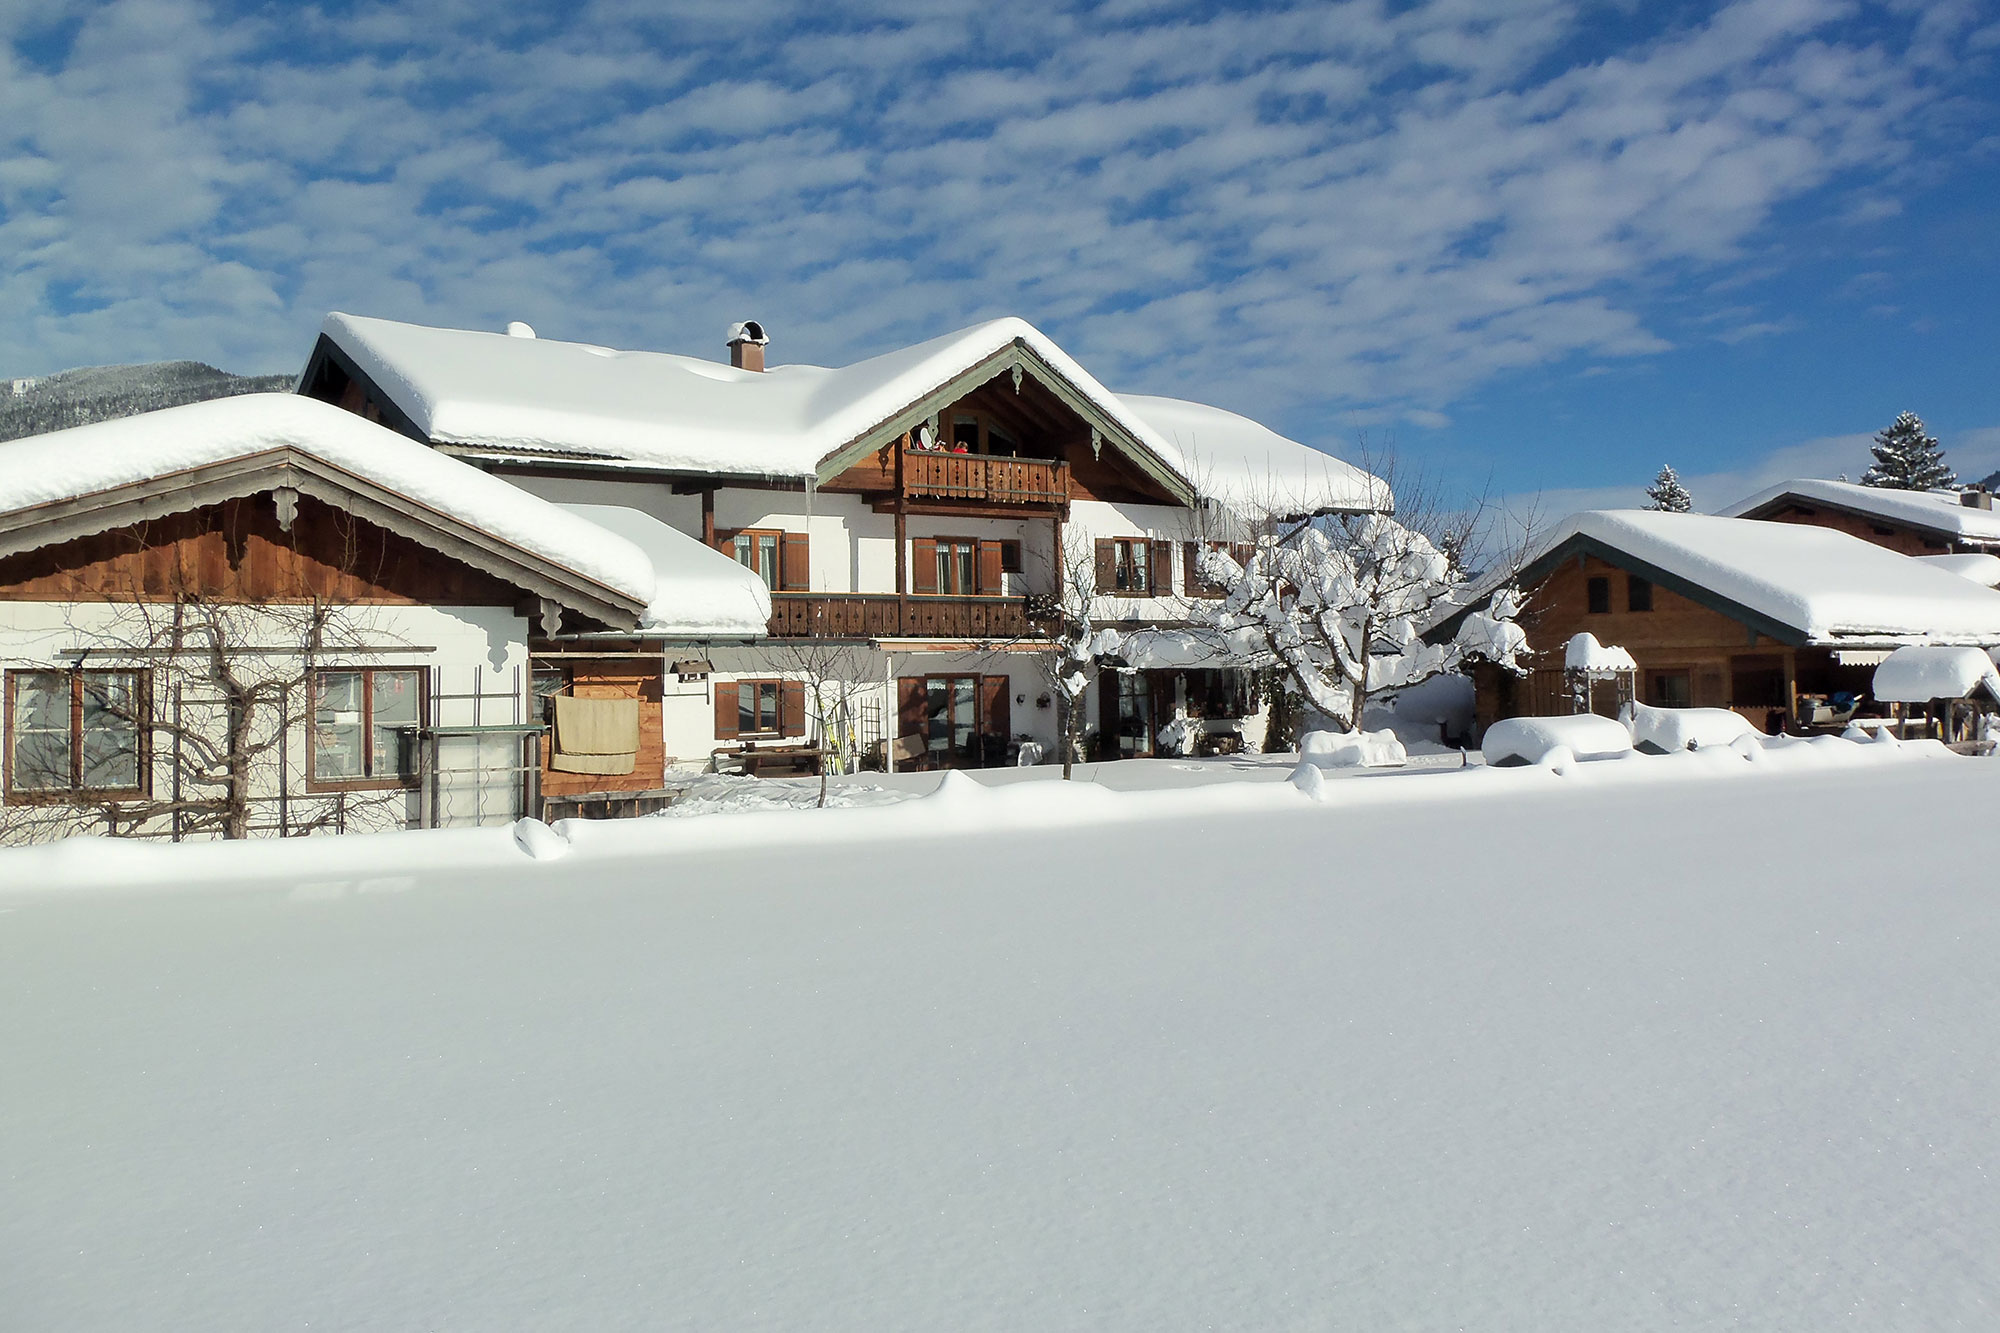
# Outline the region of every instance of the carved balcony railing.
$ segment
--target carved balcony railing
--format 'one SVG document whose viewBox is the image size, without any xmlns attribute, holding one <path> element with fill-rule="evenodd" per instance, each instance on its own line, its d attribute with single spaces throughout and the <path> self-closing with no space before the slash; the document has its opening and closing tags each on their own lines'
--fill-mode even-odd
<svg viewBox="0 0 2000 1333">
<path fill-rule="evenodd" d="M 903 458 L 903 490 L 907 498 L 1015 505 L 1062 505 L 1071 498 L 1068 464 L 1056 461 L 917 450 L 907 450 Z"/>
<path fill-rule="evenodd" d="M 774 593 L 769 632 L 774 637 L 866 638 L 897 637 L 985 640 L 1023 639 L 1033 632 L 1024 597 L 911 595 L 899 610 L 899 598 L 892 594 L 826 594 Z"/>
</svg>

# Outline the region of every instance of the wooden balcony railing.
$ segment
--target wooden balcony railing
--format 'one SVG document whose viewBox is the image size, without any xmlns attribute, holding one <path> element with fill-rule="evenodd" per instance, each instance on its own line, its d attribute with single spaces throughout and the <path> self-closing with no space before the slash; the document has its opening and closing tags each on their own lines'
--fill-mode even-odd
<svg viewBox="0 0 2000 1333">
<path fill-rule="evenodd" d="M 903 459 L 903 493 L 911 499 L 939 499 L 998 504 L 1061 505 L 1070 499 L 1068 464 L 1056 461 L 912 450 L 907 450 Z"/>
<path fill-rule="evenodd" d="M 773 637 L 873 638 L 884 637 L 918 637 L 948 639 L 1015 639 L 1030 635 L 1025 599 L 1018 597 L 970 597 L 911 595 L 903 613 L 899 616 L 899 600 L 894 594 L 822 594 L 774 593 L 769 632 Z"/>
</svg>

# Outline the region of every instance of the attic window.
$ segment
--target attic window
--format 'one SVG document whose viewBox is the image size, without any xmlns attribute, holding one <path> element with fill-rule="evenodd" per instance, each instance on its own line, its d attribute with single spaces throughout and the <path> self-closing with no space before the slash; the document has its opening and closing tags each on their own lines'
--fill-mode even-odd
<svg viewBox="0 0 2000 1333">
<path fill-rule="evenodd" d="M 1586 583 L 1587 614 L 1607 614 L 1611 611 L 1610 581 L 1607 577 L 1590 577 Z"/>
<path fill-rule="evenodd" d="M 1628 575 L 1627 585 L 1628 599 L 1628 612 L 1650 612 L 1653 608 L 1653 585 L 1648 579 L 1635 575 Z"/>
</svg>

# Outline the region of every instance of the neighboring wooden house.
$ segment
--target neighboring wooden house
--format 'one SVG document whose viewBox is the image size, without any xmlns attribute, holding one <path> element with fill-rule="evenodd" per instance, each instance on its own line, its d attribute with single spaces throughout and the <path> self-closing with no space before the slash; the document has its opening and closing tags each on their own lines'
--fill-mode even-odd
<svg viewBox="0 0 2000 1333">
<path fill-rule="evenodd" d="M 1193 403 L 1115 396 L 1030 324 L 1006 318 L 840 368 L 765 364 L 766 335 L 754 322 L 730 330 L 730 364 L 539 339 L 520 325 L 509 335 L 432 328 L 332 314 L 302 375 L 300 391 L 379 421 L 554 501 L 634 509 L 727 555 L 762 582 L 771 602 L 765 636 L 697 631 L 629 646 L 621 689 L 659 693 L 663 765 L 705 767 L 716 752 L 803 747 L 824 726 L 842 742 L 925 767 L 1006 764 L 1025 740 L 1053 752 L 1058 721 L 1041 665 L 1037 600 L 1055 597 L 1061 567 L 1080 554 L 1096 584 L 1091 618 L 1116 627 L 1183 624 L 1195 585 L 1190 543 L 1215 525 L 1210 499 L 1240 505 L 1253 490 L 1300 511 L 1365 509 L 1388 500 L 1376 479 L 1239 416 Z M 1101 754 L 1151 754 L 1163 725 L 1187 709 L 1248 708 L 1249 693 L 1207 679 L 1217 671 L 1113 672 L 1090 707 Z M 844 718 L 810 717 L 808 645 L 850 645 L 861 690 Z M 538 666 L 572 661 L 581 648 L 563 635 L 533 645 Z"/>
<path fill-rule="evenodd" d="M 209 835 L 221 828 L 214 774 L 240 764 L 238 832 L 279 833 L 517 818 L 533 792 L 522 765 L 541 737 L 529 710 L 529 627 L 570 623 L 616 633 L 641 626 L 654 590 L 653 564 L 641 549 L 551 504 L 350 415 L 293 395 L 256 395 L 207 402 L 0 444 L 0 682 L 4 691 L 0 839 L 94 829 L 162 836 Z"/>
<path fill-rule="evenodd" d="M 1510 716 L 1563 714 L 1572 709 L 1562 661 L 1565 645 L 1580 632 L 1627 651 L 1636 662 L 1638 699 L 1653 706 L 1731 707 L 1768 732 L 1809 724 L 1821 706 L 1839 696 L 1866 697 L 1873 668 L 1903 643 L 2000 645 L 2000 595 L 1967 579 L 1840 532 L 1811 526 L 1648 511 L 1606 511 L 1573 515 L 1546 539 L 1519 579 L 1528 606 L 1519 619 L 1537 653 L 1525 679 L 1484 663 L 1474 671 L 1480 727 Z M 1481 599 L 1430 629 L 1429 638 L 1446 637 Z"/>
<path fill-rule="evenodd" d="M 1978 488 L 1957 492 L 1925 492 L 1869 487 L 1843 481 L 1793 479 L 1767 489 L 1720 511 L 1722 517 L 1766 520 L 1830 528 L 1907 555 L 1920 556 L 2000 550 L 2000 513 L 1994 512 L 1992 494 Z"/>
</svg>

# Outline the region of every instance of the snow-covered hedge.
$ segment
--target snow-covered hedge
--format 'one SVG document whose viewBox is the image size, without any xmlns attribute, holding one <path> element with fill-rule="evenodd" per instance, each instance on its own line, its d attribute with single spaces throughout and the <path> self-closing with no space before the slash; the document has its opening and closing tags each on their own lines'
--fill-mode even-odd
<svg viewBox="0 0 2000 1333">
<path fill-rule="evenodd" d="M 1498 767 L 1548 763 L 1571 757 L 1585 760 L 1611 758 L 1631 752 L 1632 736 L 1619 721 L 1586 713 L 1577 716 L 1519 717 L 1498 721 L 1487 729 L 1481 749 L 1487 764 Z"/>
<path fill-rule="evenodd" d="M 1399 767 L 1407 764 L 1408 754 L 1392 729 L 1378 731 L 1341 733 L 1321 730 L 1309 732 L 1300 741 L 1301 761 L 1323 769 L 1354 767 Z"/>
<path fill-rule="evenodd" d="M 1693 749 L 1725 747 L 1745 736 L 1757 737 L 1763 734 L 1751 722 L 1732 710 L 1715 708 L 1660 708 L 1635 702 L 1626 704 L 1620 719 L 1629 729 L 1634 746 L 1642 752 L 1656 754 Z"/>
</svg>

